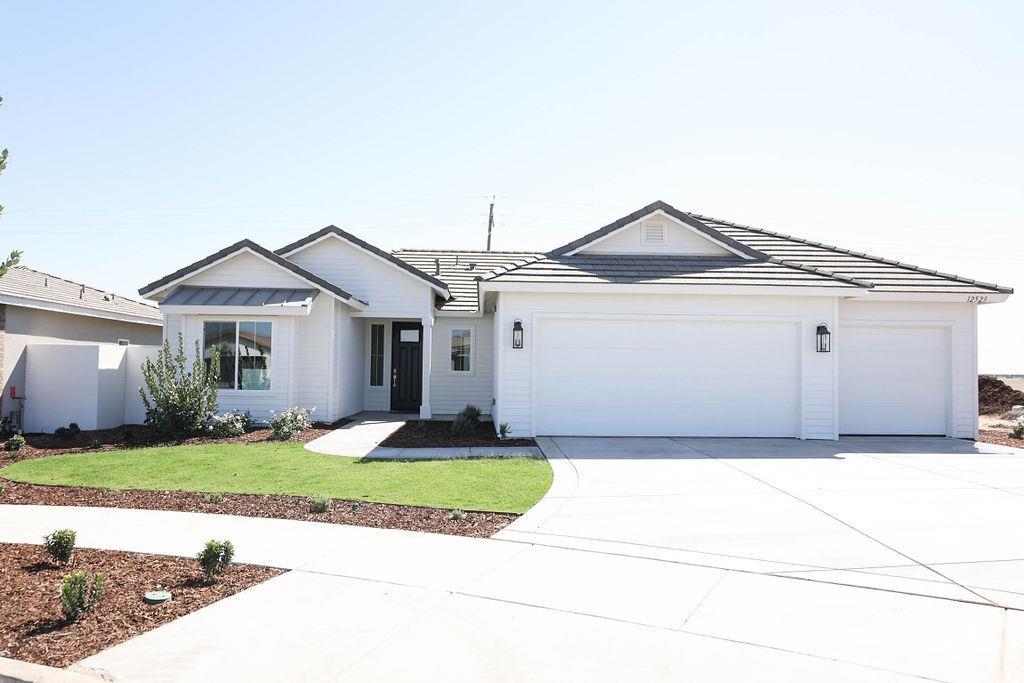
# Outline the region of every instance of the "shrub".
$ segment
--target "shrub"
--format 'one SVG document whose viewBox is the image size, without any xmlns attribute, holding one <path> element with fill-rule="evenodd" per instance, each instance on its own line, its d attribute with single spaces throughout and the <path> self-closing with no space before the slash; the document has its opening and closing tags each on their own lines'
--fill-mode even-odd
<svg viewBox="0 0 1024 683">
<path fill-rule="evenodd" d="M 73 422 L 66 427 L 60 427 L 55 430 L 54 434 L 59 438 L 67 440 L 73 438 L 81 433 L 81 429 L 77 423 Z"/>
<path fill-rule="evenodd" d="M 457 522 L 461 521 L 465 518 L 466 514 L 463 510 L 459 509 L 454 509 L 451 514 L 451 519 Z"/>
<path fill-rule="evenodd" d="M 25 439 L 21 434 L 16 434 L 8 438 L 4 443 L 4 450 L 14 452 L 20 451 L 20 450 L 26 443 Z"/>
<path fill-rule="evenodd" d="M 1 482 L 0 483 L 0 494 L 2 494 L 5 490 L 7 485 Z"/>
<path fill-rule="evenodd" d="M 310 512 L 319 514 L 328 512 L 331 509 L 332 501 L 329 497 L 319 496 L 311 498 L 310 505 Z"/>
<path fill-rule="evenodd" d="M 99 449 L 104 445 L 100 439 L 94 437 L 90 441 L 90 448 L 95 449 Z"/>
<path fill-rule="evenodd" d="M 76 532 L 69 529 L 61 529 L 53 532 L 44 536 L 44 549 L 60 564 L 65 564 L 69 562 L 74 551 L 76 539 Z"/>
<path fill-rule="evenodd" d="M 279 413 L 271 412 L 270 426 L 272 430 L 272 438 L 276 440 L 291 440 L 297 437 L 304 431 L 311 428 L 312 423 L 310 417 L 316 408 L 310 409 L 298 407 L 294 407 Z"/>
<path fill-rule="evenodd" d="M 177 353 L 172 352 L 169 341 L 165 340 L 155 361 L 147 358 L 142 365 L 142 372 L 146 387 L 140 387 L 139 392 L 146 410 L 146 423 L 152 425 L 159 434 L 173 438 L 181 438 L 199 432 L 206 417 L 217 409 L 217 379 L 219 364 L 219 351 L 213 347 L 211 358 L 204 360 L 198 340 L 195 345 L 195 355 L 190 372 L 186 366 L 187 359 L 184 350 L 183 336 L 179 332 Z"/>
<path fill-rule="evenodd" d="M 233 544 L 228 540 L 221 541 L 209 540 L 197 555 L 197 560 L 205 575 L 208 582 L 213 582 L 216 575 L 222 573 L 230 563 L 234 553 Z"/>
<path fill-rule="evenodd" d="M 498 429 L 499 439 L 503 440 L 507 439 L 510 431 L 510 426 L 508 422 L 501 422 Z"/>
<path fill-rule="evenodd" d="M 203 494 L 202 499 L 203 503 L 208 504 L 220 504 L 223 500 L 223 494 L 215 492 L 213 493 L 207 493 Z"/>
<path fill-rule="evenodd" d="M 212 435 L 221 438 L 237 437 L 245 434 L 253 426 L 253 419 L 249 410 L 243 411 L 232 411 L 219 415 L 212 416 L 210 419 L 210 428 Z"/>
<path fill-rule="evenodd" d="M 1019 422 L 1012 429 L 1010 434 L 1012 438 L 1019 439 L 1024 439 L 1024 422 Z"/>
<path fill-rule="evenodd" d="M 104 573 L 96 573 L 90 577 L 83 571 L 77 571 L 64 577 L 59 590 L 61 605 L 66 621 L 70 623 L 78 620 L 83 613 L 93 608 L 98 602 L 102 596 L 105 579 Z"/>
<path fill-rule="evenodd" d="M 473 405 L 468 405 L 457 414 L 453 422 L 452 432 L 457 436 L 464 436 L 469 434 L 479 425 L 481 414 L 481 410 L 477 407 Z"/>
</svg>

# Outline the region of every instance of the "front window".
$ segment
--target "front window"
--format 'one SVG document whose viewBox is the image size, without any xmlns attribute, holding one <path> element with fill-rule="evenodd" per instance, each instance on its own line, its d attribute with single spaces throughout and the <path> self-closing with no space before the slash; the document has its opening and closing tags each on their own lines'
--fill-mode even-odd
<svg viewBox="0 0 1024 683">
<path fill-rule="evenodd" d="M 272 324 L 268 322 L 244 321 L 205 321 L 204 326 L 203 355 L 208 367 L 211 362 L 214 348 L 219 350 L 219 366 L 217 370 L 217 387 L 223 389 L 256 390 L 270 390 Z"/>
<path fill-rule="evenodd" d="M 383 386 L 384 370 L 384 324 L 371 324 L 370 355 L 370 386 L 377 387 Z"/>
<path fill-rule="evenodd" d="M 456 328 L 451 330 L 451 370 L 454 372 L 471 372 L 471 358 L 472 330 L 469 328 Z"/>
</svg>

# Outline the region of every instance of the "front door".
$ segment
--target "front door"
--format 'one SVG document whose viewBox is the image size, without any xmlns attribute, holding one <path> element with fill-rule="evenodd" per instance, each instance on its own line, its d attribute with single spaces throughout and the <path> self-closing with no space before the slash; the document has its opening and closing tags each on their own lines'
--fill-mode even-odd
<svg viewBox="0 0 1024 683">
<path fill-rule="evenodd" d="M 391 410 L 402 412 L 418 412 L 421 404 L 422 380 L 422 327 L 421 323 L 403 322 L 393 322 L 392 327 L 393 332 L 392 348 Z"/>
</svg>

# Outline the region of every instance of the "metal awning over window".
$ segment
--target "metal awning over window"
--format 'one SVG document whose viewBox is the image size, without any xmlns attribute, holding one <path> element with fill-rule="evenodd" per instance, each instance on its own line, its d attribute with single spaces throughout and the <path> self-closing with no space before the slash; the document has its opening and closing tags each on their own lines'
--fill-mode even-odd
<svg viewBox="0 0 1024 683">
<path fill-rule="evenodd" d="M 319 293 L 317 289 L 258 288 L 182 286 L 176 289 L 159 304 L 166 312 L 189 313 L 221 313 L 244 312 L 253 313 L 262 308 L 261 314 L 307 315 Z"/>
</svg>

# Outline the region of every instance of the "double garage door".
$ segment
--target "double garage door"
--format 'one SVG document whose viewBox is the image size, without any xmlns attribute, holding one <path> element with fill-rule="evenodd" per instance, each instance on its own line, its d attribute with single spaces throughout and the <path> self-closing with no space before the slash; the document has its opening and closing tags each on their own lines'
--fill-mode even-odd
<svg viewBox="0 0 1024 683">
<path fill-rule="evenodd" d="M 535 341 L 535 432 L 540 435 L 663 436 L 726 436 L 799 437 L 801 430 L 801 340 L 799 323 L 786 321 L 590 318 L 549 318 L 539 319 Z M 934 328 L 845 327 L 841 328 L 839 425 L 841 434 L 946 434 L 947 356 L 946 330 Z"/>
</svg>

